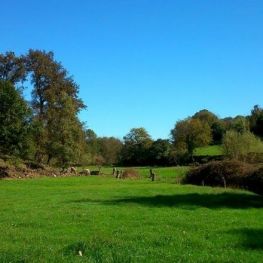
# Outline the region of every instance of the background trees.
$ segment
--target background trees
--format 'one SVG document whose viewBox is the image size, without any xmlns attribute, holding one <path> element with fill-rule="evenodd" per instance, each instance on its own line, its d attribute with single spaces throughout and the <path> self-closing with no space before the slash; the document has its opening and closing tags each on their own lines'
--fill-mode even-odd
<svg viewBox="0 0 263 263">
<path fill-rule="evenodd" d="M 115 165 L 120 163 L 120 154 L 123 146 L 122 142 L 118 139 L 113 137 L 100 137 L 102 138 L 98 138 L 98 152 L 103 158 L 105 163 L 109 165 Z"/>
<path fill-rule="evenodd" d="M 206 122 L 202 122 L 200 119 L 196 118 L 189 118 L 176 123 L 175 127 L 171 132 L 173 143 L 179 154 L 187 154 L 191 157 L 193 156 L 193 152 L 196 147 L 205 146 L 209 144 L 212 140 L 212 133 L 208 123 Z"/>
<path fill-rule="evenodd" d="M 195 119 L 199 119 L 203 124 L 207 124 L 210 127 L 211 131 L 212 139 L 211 143 L 214 144 L 220 144 L 222 141 L 223 136 L 225 132 L 225 130 L 224 123 L 213 113 L 205 109 L 194 114 L 192 118 Z"/>
<path fill-rule="evenodd" d="M 223 140 L 223 147 L 225 155 L 231 159 L 234 159 L 244 161 L 247 159 L 249 154 L 254 153 L 262 153 L 263 151 L 263 142 L 252 133 L 248 131 L 241 133 L 234 130 L 230 130 L 226 132 L 226 133 Z"/>
<path fill-rule="evenodd" d="M 86 153 L 88 156 L 88 162 L 89 164 L 93 164 L 102 165 L 100 164 L 114 165 L 118 164 L 120 161 L 121 156 L 120 155 L 123 145 L 123 143 L 119 139 L 112 137 L 98 137 L 94 131 L 90 129 L 85 130 L 86 149 Z"/>
<path fill-rule="evenodd" d="M 124 145 L 121 154 L 121 162 L 126 165 L 144 165 L 148 163 L 149 161 L 149 150 L 153 142 L 153 141 L 148 133 L 145 129 L 146 128 L 139 127 L 141 128 L 132 128 L 128 134 L 123 138 L 124 140 Z"/>
<path fill-rule="evenodd" d="M 262 109 L 259 105 L 255 105 L 251 112 L 251 116 L 249 117 L 250 127 L 251 131 L 256 135 L 262 138 L 263 138 L 263 107 Z"/>
<path fill-rule="evenodd" d="M 163 166 L 168 165 L 172 163 L 172 157 L 171 159 L 172 153 L 172 145 L 169 140 L 159 139 L 158 139 L 154 141 L 153 142 L 150 147 L 149 152 L 149 164 L 154 165 Z"/>
<path fill-rule="evenodd" d="M 119 163 L 126 165 L 167 165 L 192 160 L 195 148 L 215 144 L 224 144 L 225 154 L 234 158 L 244 158 L 248 151 L 254 151 L 260 144 L 260 140 L 256 136 L 263 138 L 263 109 L 257 105 L 252 109 L 250 116 L 239 116 L 221 119 L 213 113 L 205 109 L 197 112 L 193 116 L 177 122 L 171 132 L 171 140 L 158 139 L 154 141 L 144 128 L 132 128 L 122 141 L 113 137 L 98 137 L 92 129 L 85 130 L 78 117 L 78 113 L 86 107 L 78 96 L 79 88 L 62 64 L 55 60 L 53 52 L 30 49 L 26 55 L 16 56 L 12 51 L 0 55 L 0 152 L 5 154 L 18 155 L 22 157 L 34 159 L 39 162 L 63 166 L 75 163 L 104 164 L 115 165 Z M 24 101 L 20 87 L 25 83 L 32 83 L 32 97 L 30 104 Z"/>
</svg>

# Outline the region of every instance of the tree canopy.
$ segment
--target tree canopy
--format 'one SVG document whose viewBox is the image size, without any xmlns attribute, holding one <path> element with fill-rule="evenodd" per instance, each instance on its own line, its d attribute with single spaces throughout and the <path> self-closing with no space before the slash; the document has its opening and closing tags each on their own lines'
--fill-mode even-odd
<svg viewBox="0 0 263 263">
<path fill-rule="evenodd" d="M 196 147 L 205 146 L 207 145 L 211 142 L 212 138 L 211 128 L 209 127 L 208 123 L 202 123 L 202 121 L 198 119 L 194 118 L 189 118 L 184 120 L 176 122 L 175 128 L 171 131 L 172 139 L 176 148 L 178 149 L 178 152 L 180 152 L 184 154 L 187 153 L 188 155 L 193 156 L 193 152 Z"/>
</svg>

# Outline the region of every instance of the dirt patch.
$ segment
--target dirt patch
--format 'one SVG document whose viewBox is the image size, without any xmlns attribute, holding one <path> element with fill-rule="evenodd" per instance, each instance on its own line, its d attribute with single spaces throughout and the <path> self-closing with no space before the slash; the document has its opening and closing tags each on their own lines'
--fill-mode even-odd
<svg viewBox="0 0 263 263">
<path fill-rule="evenodd" d="M 131 179 L 137 179 L 139 178 L 139 174 L 137 170 L 131 168 L 129 169 L 125 169 L 122 174 L 121 178 L 124 179 L 130 178 Z"/>
<path fill-rule="evenodd" d="M 9 162 L 2 159 L 1 158 L 0 165 L 0 179 L 5 179 L 20 178 L 18 179 L 27 178 L 33 178 L 45 176 L 50 176 L 54 177 L 61 176 L 59 169 L 54 168 L 50 167 L 46 167 L 43 165 L 37 164 L 30 162 L 20 163 L 16 165 Z"/>
</svg>

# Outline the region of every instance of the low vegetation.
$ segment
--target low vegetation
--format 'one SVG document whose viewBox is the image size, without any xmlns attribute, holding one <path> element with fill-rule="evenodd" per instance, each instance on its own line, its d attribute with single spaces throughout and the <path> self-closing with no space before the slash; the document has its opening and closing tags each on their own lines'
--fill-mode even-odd
<svg viewBox="0 0 263 263">
<path fill-rule="evenodd" d="M 227 187 L 231 187 L 250 190 L 255 192 L 259 194 L 263 194 L 263 178 L 262 167 L 257 167 L 254 165 L 247 164 L 243 162 L 233 160 L 231 161 L 211 162 L 207 164 L 194 168 L 189 171 L 184 179 L 184 183 L 199 185 L 203 185 Z"/>
</svg>

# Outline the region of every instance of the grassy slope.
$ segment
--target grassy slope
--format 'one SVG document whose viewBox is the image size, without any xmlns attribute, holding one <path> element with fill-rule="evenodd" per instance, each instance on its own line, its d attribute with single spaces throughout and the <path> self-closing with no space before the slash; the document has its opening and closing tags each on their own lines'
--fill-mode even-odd
<svg viewBox="0 0 263 263">
<path fill-rule="evenodd" d="M 47 178 L 31 180 L 9 180 L 0 181 L 0 196 L 1 200 L 0 217 L 0 262 L 132 262 L 258 262 L 262 260 L 263 250 L 263 201 L 261 197 L 246 192 L 205 187 L 185 186 L 162 182 L 151 182 L 145 179 L 134 181 L 125 181 L 108 178 L 86 177 L 72 177 L 70 178 Z M 83 257 L 77 256 L 79 250 L 83 251 Z"/>
<path fill-rule="evenodd" d="M 213 145 L 211 146 L 199 147 L 195 149 L 194 154 L 196 156 L 213 156 L 222 155 L 223 153 L 223 149 L 221 145 Z"/>
</svg>

